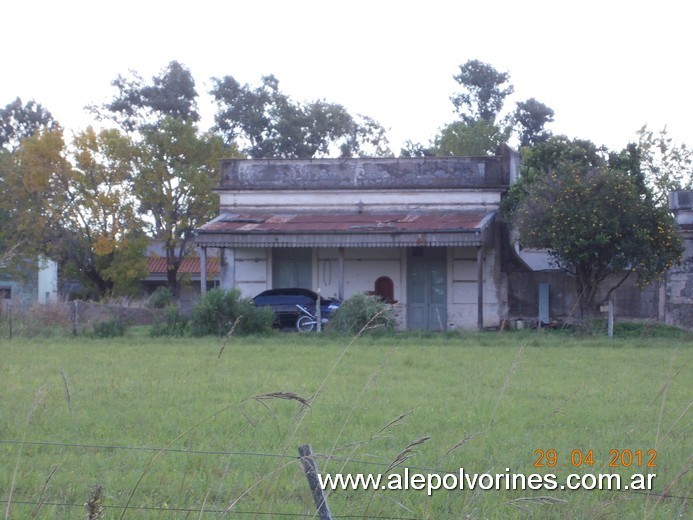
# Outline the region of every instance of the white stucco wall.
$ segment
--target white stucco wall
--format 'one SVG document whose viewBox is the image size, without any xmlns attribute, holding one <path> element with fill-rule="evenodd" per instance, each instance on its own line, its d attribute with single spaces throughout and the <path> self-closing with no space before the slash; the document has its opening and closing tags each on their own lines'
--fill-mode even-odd
<svg viewBox="0 0 693 520">
<path fill-rule="evenodd" d="M 459 248 L 451 248 L 448 252 L 448 292 L 447 299 L 448 329 L 458 328 L 473 329 L 477 327 L 478 317 L 478 292 L 476 248 Z M 483 321 L 484 327 L 498 326 L 502 318 L 503 307 L 498 289 L 499 285 L 495 279 L 500 275 L 496 259 L 494 248 L 486 248 L 483 272 Z"/>
<path fill-rule="evenodd" d="M 253 297 L 266 289 L 270 288 L 271 268 L 270 262 L 271 258 L 270 250 L 263 248 L 238 248 L 234 250 L 234 264 L 235 284 L 240 290 L 243 297 Z"/>
<path fill-rule="evenodd" d="M 58 282 L 57 263 L 49 259 L 41 258 L 38 263 L 37 300 L 39 304 L 44 304 L 57 302 L 58 298 Z"/>
</svg>

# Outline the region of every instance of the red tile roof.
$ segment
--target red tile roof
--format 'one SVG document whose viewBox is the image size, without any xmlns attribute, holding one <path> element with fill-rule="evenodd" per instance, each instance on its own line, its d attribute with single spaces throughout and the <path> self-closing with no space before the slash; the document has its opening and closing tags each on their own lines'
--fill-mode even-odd
<svg viewBox="0 0 693 520">
<path fill-rule="evenodd" d="M 200 257 L 184 258 L 178 270 L 178 274 L 200 274 L 201 261 Z M 167 274 L 167 265 L 165 257 L 149 257 L 148 262 L 149 274 Z M 218 258 L 207 258 L 207 274 L 219 274 L 219 262 Z"/>
</svg>

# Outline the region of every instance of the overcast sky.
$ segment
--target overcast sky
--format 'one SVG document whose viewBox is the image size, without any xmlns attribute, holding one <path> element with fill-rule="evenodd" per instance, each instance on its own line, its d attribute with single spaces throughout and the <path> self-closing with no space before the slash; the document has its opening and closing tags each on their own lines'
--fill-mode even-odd
<svg viewBox="0 0 693 520">
<path fill-rule="evenodd" d="M 190 69 L 202 96 L 211 88 L 210 78 L 231 75 L 241 82 L 257 85 L 262 75 L 273 74 L 280 80 L 280 90 L 299 101 L 322 99 L 344 105 L 351 112 L 371 116 L 387 128 L 394 152 L 405 139 L 427 143 L 441 126 L 455 119 L 449 97 L 459 89 L 452 77 L 468 59 L 479 59 L 509 73 L 516 92 L 509 104 L 534 97 L 556 111 L 552 132 L 588 139 L 618 150 L 636 138 L 636 131 L 645 124 L 655 131 L 666 126 L 675 141 L 693 145 L 693 111 L 691 99 L 693 7 L 681 0 L 615 2 L 608 0 L 557 1 L 319 0 L 118 0 L 5 0 L 0 8 L 4 49 L 1 55 L 0 107 L 19 97 L 41 103 L 69 130 L 79 130 L 91 122 L 84 105 L 104 102 L 114 93 L 109 82 L 133 69 L 148 81 L 174 59 Z M 198 101 L 207 126 L 211 126 L 214 107 L 206 96 Z"/>
</svg>

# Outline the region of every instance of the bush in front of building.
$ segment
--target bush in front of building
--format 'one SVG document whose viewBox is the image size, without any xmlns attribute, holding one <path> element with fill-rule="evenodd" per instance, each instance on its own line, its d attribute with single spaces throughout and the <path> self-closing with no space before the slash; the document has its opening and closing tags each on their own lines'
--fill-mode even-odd
<svg viewBox="0 0 693 520">
<path fill-rule="evenodd" d="M 358 293 L 345 300 L 333 316 L 327 326 L 328 330 L 346 334 L 356 334 L 362 331 L 393 331 L 395 326 L 395 319 L 392 305 L 383 301 L 379 297 L 362 293 Z"/>
<path fill-rule="evenodd" d="M 214 335 L 221 336 L 228 334 L 235 325 L 234 334 L 265 334 L 271 331 L 275 316 L 271 309 L 255 307 L 250 299 L 241 297 L 240 291 L 236 288 L 227 291 L 216 287 L 208 292 L 193 309 L 190 321 L 190 333 L 194 336 Z"/>
<path fill-rule="evenodd" d="M 165 286 L 161 286 L 156 288 L 149 298 L 147 302 L 147 307 L 155 309 L 164 309 L 173 304 L 174 302 L 173 294 L 169 288 Z"/>
<path fill-rule="evenodd" d="M 165 307 L 162 317 L 153 324 L 150 330 L 150 335 L 154 337 L 163 336 L 168 336 L 179 337 L 184 336 L 188 333 L 189 327 L 189 321 L 180 311 L 178 305 L 174 304 L 170 304 Z"/>
<path fill-rule="evenodd" d="M 121 337 L 125 335 L 126 326 L 123 321 L 117 318 L 113 318 L 105 321 L 101 321 L 93 324 L 93 336 L 97 338 L 108 338 Z"/>
</svg>

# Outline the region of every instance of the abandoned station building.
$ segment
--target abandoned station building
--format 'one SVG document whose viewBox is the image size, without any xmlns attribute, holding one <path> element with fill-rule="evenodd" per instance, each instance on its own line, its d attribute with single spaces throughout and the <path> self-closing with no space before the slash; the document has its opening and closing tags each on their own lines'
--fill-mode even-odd
<svg viewBox="0 0 693 520">
<path fill-rule="evenodd" d="M 266 289 L 290 287 L 309 288 L 342 300 L 358 293 L 376 294 L 395 305 L 400 329 L 444 330 L 495 327 L 522 321 L 548 322 L 568 318 L 576 307 L 574 280 L 549 265 L 545 251 L 522 250 L 499 219 L 501 198 L 518 175 L 519 155 L 507 146 L 501 146 L 494 157 L 450 157 L 277 160 L 223 160 L 219 182 L 220 212 L 217 218 L 197 229 L 196 244 L 202 258 L 200 279 L 211 281 L 205 269 L 208 257 L 218 257 L 220 266 L 213 283 L 227 289 L 238 287 L 244 297 L 252 297 Z M 613 294 L 617 315 L 630 319 L 656 320 L 691 328 L 693 295 L 680 288 L 693 286 L 690 257 L 693 252 L 690 232 L 684 236 L 688 248 L 682 266 L 648 288 L 637 288 L 634 276 Z M 690 204 L 673 204 L 678 221 L 690 214 Z M 675 200 L 688 201 L 683 193 Z M 209 284 L 201 284 L 202 293 Z"/>
<path fill-rule="evenodd" d="M 220 287 L 237 287 L 249 298 L 268 288 L 302 287 L 320 291 L 322 295 L 343 299 L 360 292 L 377 294 L 388 301 L 396 302 L 400 328 L 442 330 L 496 325 L 506 316 L 507 296 L 501 268 L 498 211 L 502 195 L 517 174 L 519 158 L 509 147 L 503 147 L 497 157 L 483 157 L 275 160 L 223 160 L 221 167 L 219 216 L 197 230 L 196 243 L 202 254 L 204 267 L 209 247 L 221 253 Z"/>
</svg>

